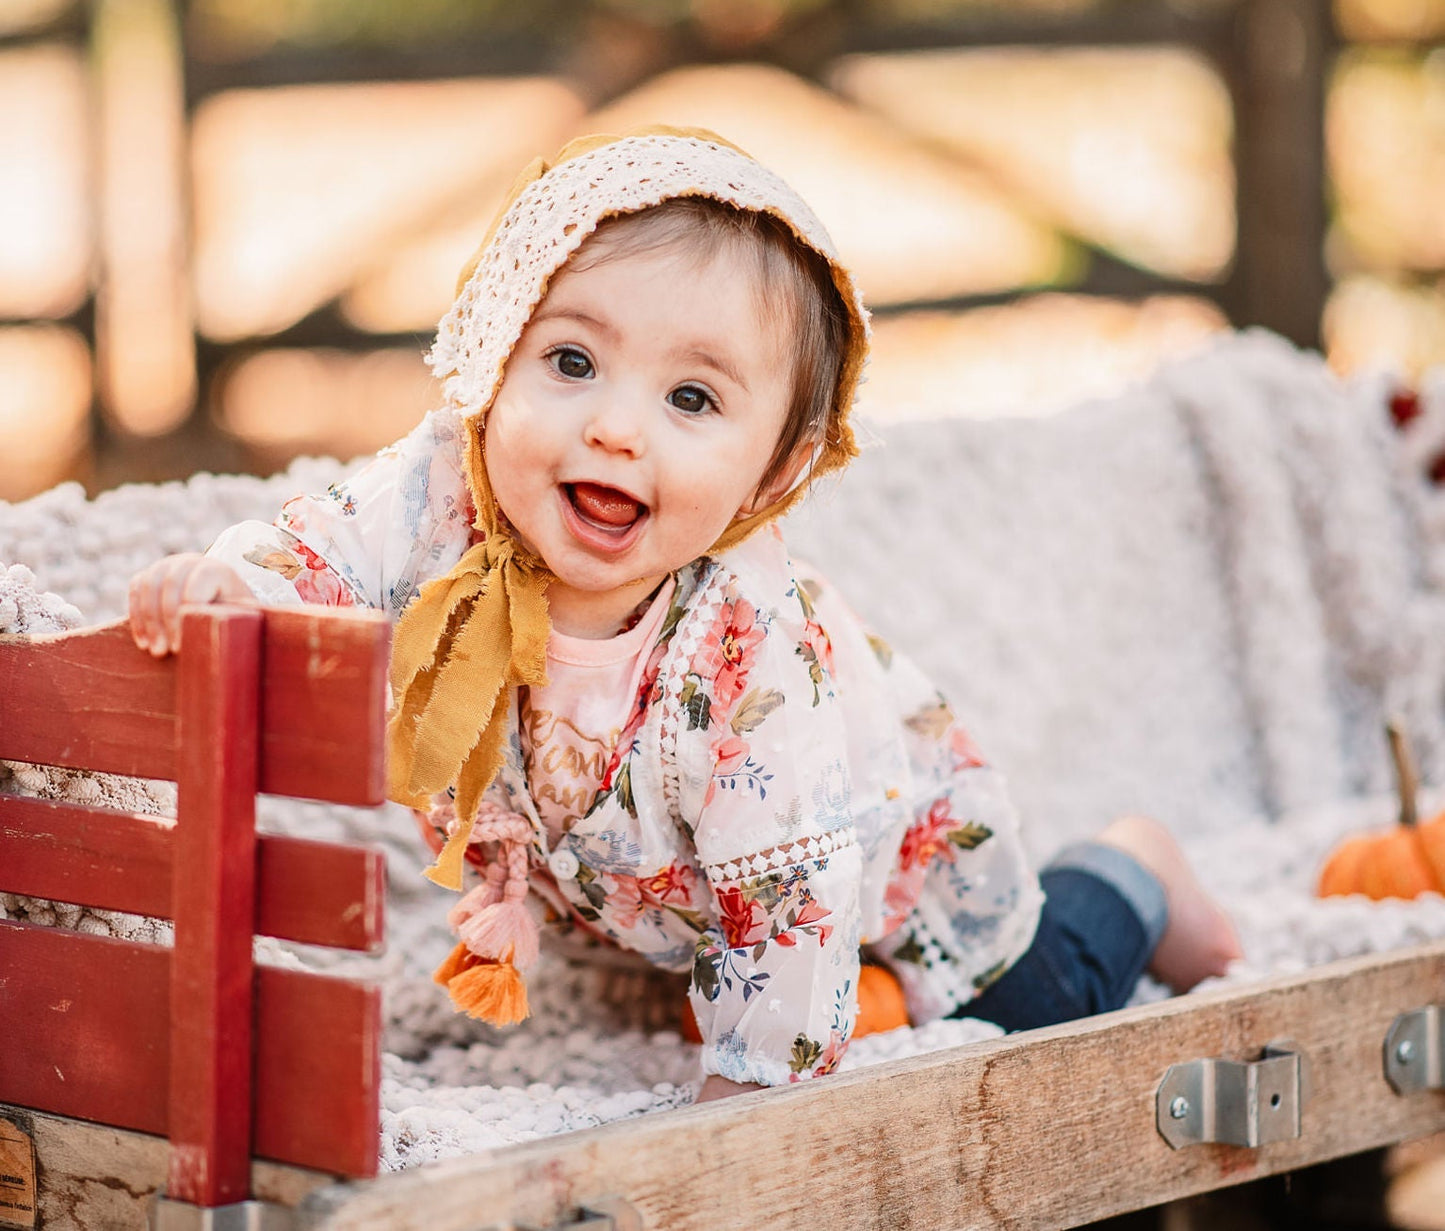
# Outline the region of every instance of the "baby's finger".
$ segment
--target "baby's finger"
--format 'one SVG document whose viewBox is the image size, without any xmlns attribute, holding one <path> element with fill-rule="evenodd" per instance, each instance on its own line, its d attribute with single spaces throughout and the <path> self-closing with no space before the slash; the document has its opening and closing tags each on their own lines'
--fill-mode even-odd
<svg viewBox="0 0 1445 1231">
<path fill-rule="evenodd" d="M 165 648 L 156 648 L 156 641 L 162 630 L 159 606 L 159 586 L 163 572 L 159 563 L 148 567 L 133 578 L 130 585 L 128 600 L 130 621 L 133 638 L 140 647 L 158 655 L 165 654 Z"/>
<path fill-rule="evenodd" d="M 160 624 L 160 637 L 165 647 L 160 653 L 178 651 L 180 646 L 180 614 L 187 586 L 197 566 L 197 559 L 193 556 L 177 556 L 169 559 L 164 563 L 168 566 L 159 588 L 158 599 L 158 616 Z"/>
<path fill-rule="evenodd" d="M 203 556 L 192 557 L 190 565 L 183 574 L 172 642 L 178 648 L 180 639 L 180 607 L 221 603 L 255 604 L 255 600 L 246 584 L 229 566 Z"/>
<path fill-rule="evenodd" d="M 199 561 L 186 575 L 181 588 L 180 601 L 182 605 L 204 605 L 225 601 L 229 593 L 229 588 L 226 584 L 228 571 L 209 562 Z"/>
</svg>

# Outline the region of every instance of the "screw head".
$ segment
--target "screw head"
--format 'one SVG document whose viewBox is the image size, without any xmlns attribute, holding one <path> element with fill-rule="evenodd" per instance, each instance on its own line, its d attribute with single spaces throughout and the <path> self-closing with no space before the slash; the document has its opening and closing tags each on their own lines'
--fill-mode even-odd
<svg viewBox="0 0 1445 1231">
<path fill-rule="evenodd" d="M 1181 1095 L 1175 1097 L 1171 1102 L 1169 1108 L 1169 1113 L 1172 1118 L 1177 1120 L 1182 1119 L 1188 1114 L 1190 1107 L 1188 1099 Z"/>
<path fill-rule="evenodd" d="M 1395 1050 L 1395 1057 L 1398 1063 L 1404 1065 L 1410 1063 L 1414 1057 L 1416 1047 L 1411 1039 L 1404 1039 L 1399 1042 Z"/>
</svg>

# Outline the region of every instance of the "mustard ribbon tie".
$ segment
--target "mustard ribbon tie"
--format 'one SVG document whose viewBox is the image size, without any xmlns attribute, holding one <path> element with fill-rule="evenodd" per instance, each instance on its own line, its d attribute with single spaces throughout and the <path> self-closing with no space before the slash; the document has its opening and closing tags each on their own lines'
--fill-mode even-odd
<svg viewBox="0 0 1445 1231">
<path fill-rule="evenodd" d="M 447 888 L 460 889 L 464 856 L 477 806 L 501 765 L 510 688 L 545 683 L 545 650 L 548 626 L 544 578 L 538 571 L 523 567 L 506 536 L 491 537 L 467 551 L 449 573 L 425 585 L 398 624 L 390 672 L 395 706 L 388 725 L 388 795 L 399 803 L 425 809 L 435 795 L 455 785 L 459 823 L 426 876 Z"/>
</svg>

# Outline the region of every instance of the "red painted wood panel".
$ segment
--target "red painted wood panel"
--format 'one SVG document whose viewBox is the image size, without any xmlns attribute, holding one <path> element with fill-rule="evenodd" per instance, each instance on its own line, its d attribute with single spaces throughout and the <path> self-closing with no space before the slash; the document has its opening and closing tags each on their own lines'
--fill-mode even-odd
<svg viewBox="0 0 1445 1231">
<path fill-rule="evenodd" d="M 173 827 L 157 818 L 0 794 L 0 890 L 94 907 L 170 919 Z"/>
<path fill-rule="evenodd" d="M 356 1178 L 376 1174 L 379 1152 L 382 1006 L 381 991 L 373 985 L 298 971 L 264 967 L 257 971 L 255 1154 Z"/>
<path fill-rule="evenodd" d="M 167 1120 L 169 951 L 163 948 L 0 919 L 0 1059 L 0 1100 L 147 1132 L 165 1133 Z"/>
<path fill-rule="evenodd" d="M 171 918 L 173 827 L 157 818 L 0 794 L 0 890 L 156 917 Z M 258 836 L 257 933 L 286 940 L 363 951 L 379 949 L 384 937 L 384 858 L 378 850 L 274 835 Z"/>
<path fill-rule="evenodd" d="M 261 790 L 267 793 L 343 803 L 378 804 L 384 799 L 383 749 L 389 627 L 380 612 L 312 608 L 264 609 Z M 30 638 L 0 636 L 0 758 L 165 779 L 175 779 L 176 656 L 158 661 L 134 645 L 125 622 L 89 630 Z"/>
<path fill-rule="evenodd" d="M 134 645 L 126 625 L 114 624 L 93 630 L 28 638 L 0 635 L 0 758 L 93 769 L 142 777 L 174 779 L 175 734 L 175 659 L 156 660 Z"/>
<path fill-rule="evenodd" d="M 384 942 L 385 896 L 385 858 L 377 848 L 347 846 L 276 835 L 261 835 L 258 851 L 258 933 L 296 942 L 369 952 L 379 950 Z"/>
<path fill-rule="evenodd" d="M 384 787 L 384 711 L 389 628 L 380 614 L 212 607 L 185 613 L 182 655 L 157 661 L 135 647 L 124 624 L 36 640 L 0 637 L 0 757 L 178 781 L 180 821 L 173 830 L 145 817 L 0 797 L 0 886 L 14 891 L 177 918 L 174 951 L 18 924 L 0 924 L 0 1099 L 172 1136 L 169 1192 L 178 1198 L 212 1206 L 247 1196 L 251 1152 L 344 1174 L 373 1175 L 378 1151 L 380 1000 L 375 989 L 290 971 L 253 971 L 250 939 L 256 929 L 306 942 L 371 948 L 381 943 L 383 868 L 379 854 L 253 833 L 256 791 L 345 802 L 380 803 Z"/>
<path fill-rule="evenodd" d="M 157 1134 L 167 1132 L 167 1036 L 171 951 L 163 948 L 0 919 L 0 1082 L 0 1101 Z M 381 998 L 375 986 L 301 971 L 260 967 L 255 977 L 255 1155 L 356 1178 L 376 1174 L 378 1154 Z"/>
<path fill-rule="evenodd" d="M 203 1207 L 230 1204 L 249 1197 L 251 1123 L 252 941 L 256 920 L 255 877 L 256 865 L 255 802 L 257 783 L 260 662 L 263 618 L 259 610 L 211 607 L 183 612 L 177 684 L 178 790 L 172 889 L 175 935 L 171 987 L 168 1195 Z"/>
<path fill-rule="evenodd" d="M 384 734 L 391 627 L 380 612 L 309 608 L 267 608 L 262 697 L 263 743 L 261 790 L 267 793 L 353 804 L 380 804 L 385 800 Z"/>
</svg>

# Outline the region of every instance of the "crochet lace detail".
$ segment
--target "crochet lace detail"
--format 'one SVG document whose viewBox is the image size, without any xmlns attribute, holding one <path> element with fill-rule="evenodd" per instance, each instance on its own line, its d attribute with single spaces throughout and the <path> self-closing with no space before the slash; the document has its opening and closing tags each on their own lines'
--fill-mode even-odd
<svg viewBox="0 0 1445 1231">
<path fill-rule="evenodd" d="M 698 138 L 656 135 L 624 138 L 564 162 L 527 186 L 507 211 L 479 263 L 441 324 L 427 361 L 442 384 L 446 402 L 468 416 L 485 411 L 495 394 L 505 362 L 555 273 L 607 217 L 637 212 L 678 196 L 700 196 L 782 217 L 798 237 L 836 265 L 838 260 L 831 239 L 811 209 L 779 177 L 739 151 Z M 860 321 L 867 319 L 856 288 L 850 288 Z"/>
<path fill-rule="evenodd" d="M 679 742 L 683 708 L 681 694 L 705 634 L 721 609 L 729 574 L 713 566 L 699 586 L 692 608 L 675 634 L 676 642 L 665 663 L 660 682 L 662 699 L 660 728 L 663 795 L 669 814 L 684 832 L 688 832 L 683 816 L 684 785 L 682 776 L 685 771 L 679 760 Z"/>
<path fill-rule="evenodd" d="M 756 876 L 824 858 L 835 851 L 855 844 L 856 838 L 852 828 L 802 838 L 736 859 L 708 865 L 705 870 L 709 880 L 715 883 L 725 883 Z"/>
</svg>

